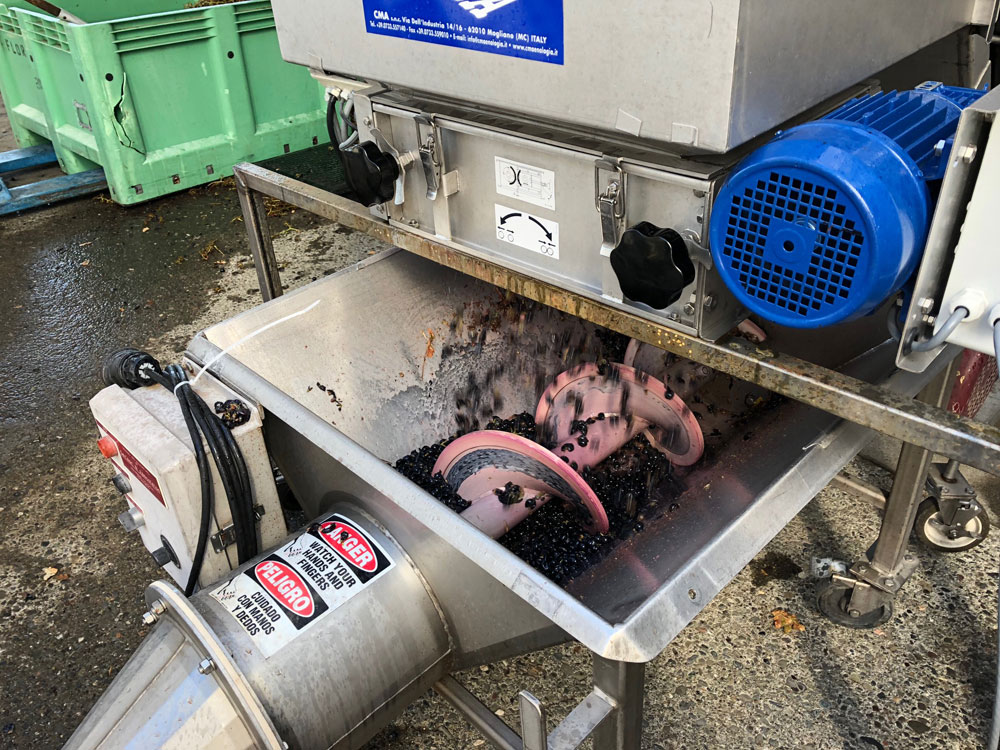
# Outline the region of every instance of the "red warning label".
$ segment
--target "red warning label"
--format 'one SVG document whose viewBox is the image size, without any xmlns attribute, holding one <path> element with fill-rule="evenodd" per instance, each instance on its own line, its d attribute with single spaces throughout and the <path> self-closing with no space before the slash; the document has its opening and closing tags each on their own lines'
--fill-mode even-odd
<svg viewBox="0 0 1000 750">
<path fill-rule="evenodd" d="M 342 605 L 395 565 L 379 543 L 351 520 L 339 514 L 333 514 L 312 524 L 300 535 L 212 592 L 211 596 L 230 612 L 258 647 L 263 656 L 268 657 L 313 625 L 330 611 Z"/>
</svg>

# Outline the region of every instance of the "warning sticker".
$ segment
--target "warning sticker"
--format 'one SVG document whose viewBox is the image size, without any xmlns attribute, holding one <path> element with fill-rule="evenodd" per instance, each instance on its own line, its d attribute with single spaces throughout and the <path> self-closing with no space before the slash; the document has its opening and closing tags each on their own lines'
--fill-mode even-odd
<svg viewBox="0 0 1000 750">
<path fill-rule="evenodd" d="M 339 514 L 332 514 L 324 520 L 312 523 L 305 532 L 212 592 L 211 596 L 230 612 L 256 644 L 266 659 L 293 639 L 311 627 L 322 617 L 347 601 L 395 564 L 377 542 L 349 519 Z"/>
<path fill-rule="evenodd" d="M 559 223 L 539 217 L 526 212 L 495 204 L 496 235 L 499 240 L 536 252 L 553 259 L 559 260 Z"/>
<path fill-rule="evenodd" d="M 555 175 L 553 171 L 532 166 L 497 156 L 495 162 L 496 191 L 500 194 L 527 202 L 551 210 L 555 210 Z"/>
</svg>

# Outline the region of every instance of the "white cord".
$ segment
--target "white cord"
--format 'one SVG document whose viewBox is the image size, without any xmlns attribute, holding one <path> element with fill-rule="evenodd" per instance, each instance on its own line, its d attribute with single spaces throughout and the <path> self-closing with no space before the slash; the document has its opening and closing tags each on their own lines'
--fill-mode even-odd
<svg viewBox="0 0 1000 750">
<path fill-rule="evenodd" d="M 308 306 L 302 309 L 271 322 L 249 333 L 223 349 L 207 361 L 190 381 L 179 383 L 174 390 L 183 385 L 196 383 L 203 373 L 224 356 L 237 347 L 260 334 L 272 328 L 299 316 L 306 314 L 319 304 L 321 300 L 317 300 Z"/>
</svg>

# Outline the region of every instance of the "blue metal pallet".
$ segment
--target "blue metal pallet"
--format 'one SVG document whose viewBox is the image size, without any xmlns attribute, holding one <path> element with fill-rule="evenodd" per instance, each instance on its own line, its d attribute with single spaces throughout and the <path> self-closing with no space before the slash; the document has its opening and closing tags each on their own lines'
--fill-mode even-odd
<svg viewBox="0 0 1000 750">
<path fill-rule="evenodd" d="M 0 216 L 38 207 L 71 198 L 99 191 L 107 187 L 103 169 L 97 169 L 70 175 L 62 175 L 11 188 L 5 185 L 2 178 L 3 174 L 57 163 L 57 158 L 51 145 L 42 145 L 0 153 Z"/>
</svg>

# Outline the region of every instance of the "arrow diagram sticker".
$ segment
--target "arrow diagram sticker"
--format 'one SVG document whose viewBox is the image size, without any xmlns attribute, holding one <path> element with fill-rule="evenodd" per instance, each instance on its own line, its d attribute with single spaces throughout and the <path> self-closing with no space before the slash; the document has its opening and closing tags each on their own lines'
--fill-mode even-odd
<svg viewBox="0 0 1000 750">
<path fill-rule="evenodd" d="M 496 238 L 500 241 L 523 248 L 555 260 L 559 260 L 559 226 L 556 222 L 495 203 Z"/>
</svg>

